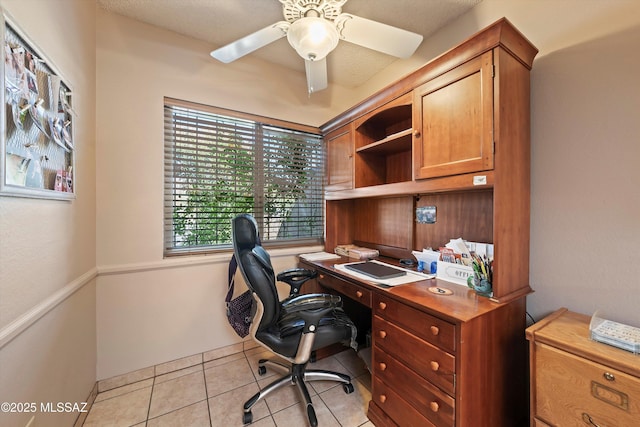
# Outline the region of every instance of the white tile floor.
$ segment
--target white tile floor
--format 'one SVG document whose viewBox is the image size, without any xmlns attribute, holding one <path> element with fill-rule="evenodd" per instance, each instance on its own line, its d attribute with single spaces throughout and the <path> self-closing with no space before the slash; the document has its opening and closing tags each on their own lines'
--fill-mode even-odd
<svg viewBox="0 0 640 427">
<path fill-rule="evenodd" d="M 267 367 L 267 373 L 261 377 L 257 372 L 257 361 L 262 358 L 269 358 L 274 356 L 260 347 L 205 361 L 201 355 L 154 367 L 135 372 L 133 382 L 130 375 L 125 382 L 119 378 L 99 382 L 99 392 L 83 426 L 116 426 L 156 427 L 165 426 L 198 427 L 202 426 L 219 427 L 242 426 L 242 407 L 245 401 L 282 373 Z M 332 382 L 312 382 L 309 388 L 320 427 L 374 427 L 365 415 L 371 395 L 371 378 L 364 362 L 351 349 L 309 365 L 311 369 L 329 369 L 351 375 L 355 391 L 349 395 L 345 394 L 340 384 Z M 300 398 L 296 386 L 280 389 L 253 407 L 253 427 L 302 427 L 307 425 L 306 413 L 299 403 Z"/>
</svg>

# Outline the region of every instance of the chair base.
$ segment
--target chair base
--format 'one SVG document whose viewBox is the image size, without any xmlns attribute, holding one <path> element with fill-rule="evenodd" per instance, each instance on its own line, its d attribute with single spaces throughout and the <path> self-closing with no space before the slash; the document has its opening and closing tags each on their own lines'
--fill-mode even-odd
<svg viewBox="0 0 640 427">
<path fill-rule="evenodd" d="M 286 370 L 289 373 L 277 379 L 262 389 L 248 400 L 244 405 L 243 424 L 250 424 L 252 421 L 252 415 L 251 410 L 254 405 L 267 396 L 276 390 L 286 385 L 296 385 L 306 408 L 307 416 L 311 427 L 316 427 L 318 423 L 317 419 L 306 384 L 309 381 L 334 381 L 342 383 L 343 390 L 348 394 L 353 392 L 354 388 L 351 382 L 351 377 L 345 374 L 326 370 L 306 370 L 306 364 L 292 364 L 290 367 L 277 361 L 266 359 L 260 359 L 258 365 L 258 374 L 263 376 L 266 372 L 266 365 L 269 364 L 277 368 Z"/>
</svg>

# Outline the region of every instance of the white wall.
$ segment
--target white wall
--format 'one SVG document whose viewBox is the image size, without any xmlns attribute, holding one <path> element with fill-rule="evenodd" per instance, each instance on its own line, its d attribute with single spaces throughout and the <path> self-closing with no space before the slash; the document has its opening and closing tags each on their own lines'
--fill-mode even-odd
<svg viewBox="0 0 640 427">
<path fill-rule="evenodd" d="M 12 16 L 16 24 L 53 63 L 74 88 L 73 103 L 78 115 L 74 120 L 76 155 L 76 199 L 70 202 L 6 197 L 0 197 L 0 402 L 55 402 L 59 401 L 82 402 L 87 398 L 96 380 L 95 284 L 96 269 L 95 198 L 95 4 L 81 0 L 60 0 L 53 2 L 37 0 L 1 0 L 0 6 Z M 36 413 L 36 426 L 71 425 L 78 414 L 56 414 Z M 0 413 L 0 425 L 25 425 L 32 414 L 14 414 Z"/>
<path fill-rule="evenodd" d="M 589 314 L 597 308 L 614 313 L 619 320 L 638 323 L 635 279 L 640 272 L 631 257 L 639 243 L 637 173 L 632 162 L 638 159 L 638 126 L 633 118 L 638 109 L 638 84 L 632 70 L 638 70 L 637 31 L 640 21 L 640 2 L 633 0 L 579 0 L 549 1 L 525 0 L 487 0 L 426 40 L 413 60 L 394 64 L 358 89 L 335 88 L 306 97 L 304 76 L 248 57 L 228 65 L 219 64 L 207 57 L 212 46 L 99 10 L 97 21 L 97 263 L 100 273 L 97 287 L 98 379 L 237 342 L 220 309 L 226 278 L 226 256 L 162 260 L 162 98 L 168 96 L 317 126 L 504 16 L 540 49 L 532 70 L 532 167 L 531 284 L 535 292 L 528 300 L 529 311 L 538 318 L 562 306 Z M 295 258 L 290 253 L 276 259 L 282 269 L 293 265 Z"/>
</svg>

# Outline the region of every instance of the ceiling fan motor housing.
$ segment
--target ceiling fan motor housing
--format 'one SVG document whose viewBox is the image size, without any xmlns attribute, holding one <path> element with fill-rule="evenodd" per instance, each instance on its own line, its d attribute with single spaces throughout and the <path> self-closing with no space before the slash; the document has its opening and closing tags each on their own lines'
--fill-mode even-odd
<svg viewBox="0 0 640 427">
<path fill-rule="evenodd" d="M 291 23 L 305 17 L 319 17 L 331 20 L 333 20 L 342 13 L 342 7 L 346 2 L 348 0 L 279 0 L 283 6 L 283 14 L 286 20 Z"/>
</svg>

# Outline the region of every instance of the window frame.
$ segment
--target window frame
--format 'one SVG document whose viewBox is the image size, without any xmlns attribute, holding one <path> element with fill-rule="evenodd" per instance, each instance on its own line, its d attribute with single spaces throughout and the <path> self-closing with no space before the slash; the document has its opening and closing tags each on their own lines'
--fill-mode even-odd
<svg viewBox="0 0 640 427">
<path fill-rule="evenodd" d="M 167 108 L 175 108 L 186 109 L 205 114 L 213 114 L 239 120 L 246 120 L 254 122 L 260 126 L 282 129 L 288 131 L 305 133 L 319 137 L 319 144 L 320 148 L 318 168 L 321 174 L 319 194 L 314 197 L 319 198 L 321 209 L 321 235 L 317 237 L 290 239 L 281 239 L 263 240 L 263 246 L 273 248 L 315 246 L 324 244 L 325 212 L 324 196 L 326 152 L 323 136 L 319 128 L 267 117 L 168 97 L 164 97 L 163 110 L 163 141 L 164 145 L 163 158 L 163 257 L 167 257 L 228 252 L 232 249 L 232 243 L 181 247 L 169 244 L 174 241 L 175 225 L 173 221 L 173 209 L 175 205 L 175 193 L 171 193 L 169 186 L 175 183 L 176 179 L 173 173 L 173 159 L 168 159 L 167 150 L 175 146 L 175 139 L 168 136 L 168 129 Z M 261 236 L 263 236 L 263 221 L 264 215 L 259 214 L 264 211 L 264 206 L 260 206 L 258 213 L 248 212 L 255 216 L 259 226 Z M 260 145 L 256 144 L 254 152 L 260 152 L 264 145 L 262 139 Z M 255 167 L 252 171 L 255 175 Z"/>
</svg>

